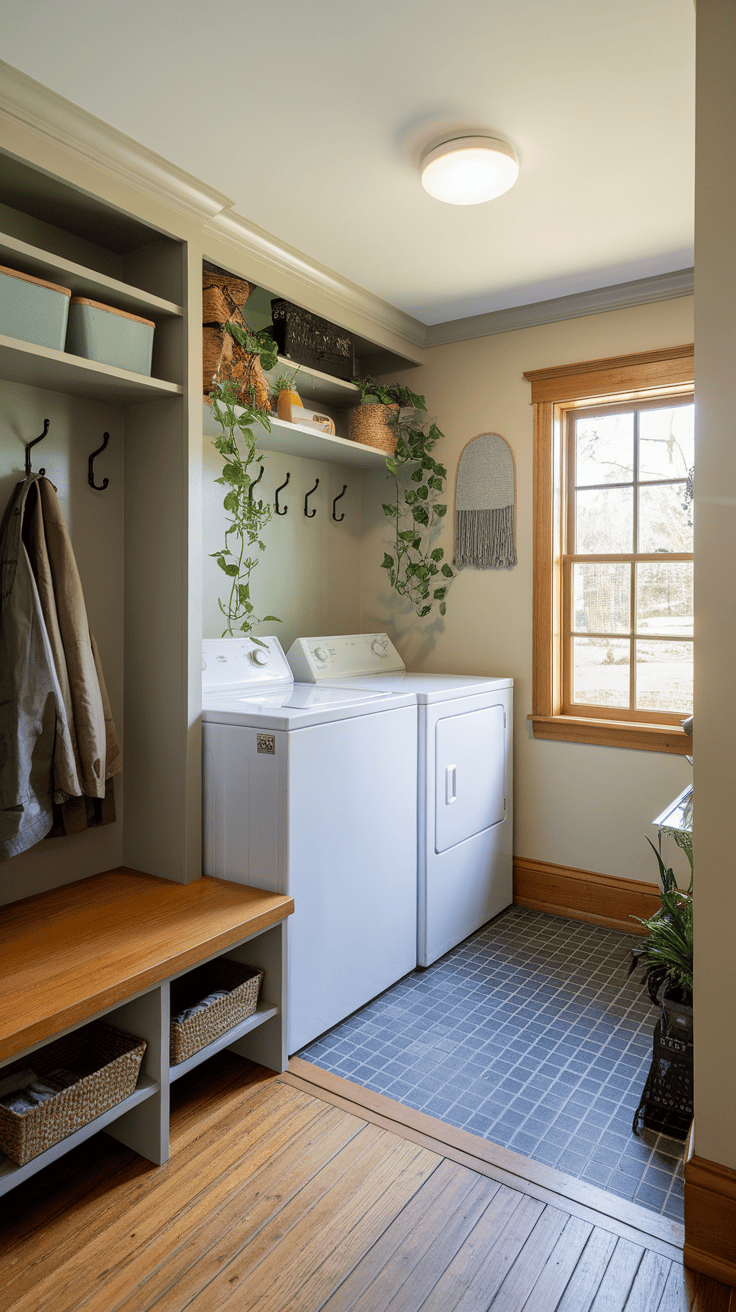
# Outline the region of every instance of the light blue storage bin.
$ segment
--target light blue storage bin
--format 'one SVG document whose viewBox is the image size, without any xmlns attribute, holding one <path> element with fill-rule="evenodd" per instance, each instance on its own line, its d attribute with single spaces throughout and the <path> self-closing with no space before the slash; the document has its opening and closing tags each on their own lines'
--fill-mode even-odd
<svg viewBox="0 0 736 1312">
<path fill-rule="evenodd" d="M 71 297 L 66 342 L 66 350 L 70 353 L 108 365 L 150 376 L 151 369 L 154 323 L 133 314 L 81 297 Z"/>
<path fill-rule="evenodd" d="M 71 290 L 0 265 L 0 334 L 60 351 L 64 349 L 71 294 Z"/>
</svg>

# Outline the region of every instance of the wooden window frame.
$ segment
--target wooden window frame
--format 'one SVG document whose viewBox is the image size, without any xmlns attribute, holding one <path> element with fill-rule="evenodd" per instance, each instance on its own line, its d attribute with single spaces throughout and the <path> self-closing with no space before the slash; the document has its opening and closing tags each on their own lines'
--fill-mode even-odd
<svg viewBox="0 0 736 1312">
<path fill-rule="evenodd" d="M 568 503 L 564 446 L 566 418 L 573 411 L 630 401 L 636 403 L 674 395 L 691 397 L 694 387 L 694 346 L 688 345 L 525 372 L 524 377 L 531 383 L 534 414 L 534 503 L 533 640 L 532 731 L 536 738 L 622 747 L 683 755 L 692 753 L 692 739 L 676 724 L 646 719 L 631 721 L 608 718 L 596 712 L 595 716 L 565 715 L 562 702 L 563 618 L 562 612 L 563 518 Z"/>
</svg>

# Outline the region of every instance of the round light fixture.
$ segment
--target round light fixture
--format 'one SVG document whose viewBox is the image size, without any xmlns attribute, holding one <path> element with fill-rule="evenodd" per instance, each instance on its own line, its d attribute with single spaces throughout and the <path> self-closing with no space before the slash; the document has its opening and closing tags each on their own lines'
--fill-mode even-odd
<svg viewBox="0 0 736 1312">
<path fill-rule="evenodd" d="M 426 191 L 437 199 L 451 204 L 466 205 L 481 203 L 500 196 L 512 186 L 518 177 L 519 168 L 516 155 L 512 147 L 500 138 L 474 135 L 453 138 L 431 148 L 423 155 L 421 162 L 421 181 Z"/>
</svg>

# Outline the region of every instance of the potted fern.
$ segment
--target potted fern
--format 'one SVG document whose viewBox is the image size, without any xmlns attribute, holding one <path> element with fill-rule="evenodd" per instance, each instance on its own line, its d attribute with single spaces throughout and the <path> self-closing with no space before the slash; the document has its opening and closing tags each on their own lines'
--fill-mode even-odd
<svg viewBox="0 0 736 1312">
<path fill-rule="evenodd" d="M 641 963 L 644 967 L 643 980 L 653 1001 L 662 1004 L 664 998 L 692 1013 L 693 975 L 693 868 L 691 835 L 681 831 L 669 830 L 676 842 L 686 853 L 690 867 L 690 883 L 686 891 L 679 888 L 673 870 L 666 865 L 661 852 L 662 834 L 660 829 L 657 848 L 647 839 L 658 861 L 661 905 L 653 917 L 646 919 L 635 917 L 647 930 L 647 939 L 642 947 L 634 950 L 629 974 Z"/>
<path fill-rule="evenodd" d="M 657 848 L 650 842 L 659 865 L 661 906 L 652 918 L 635 917 L 648 931 L 643 948 L 634 951 L 630 972 L 639 964 L 644 963 L 644 977 L 650 996 L 662 1009 L 655 1029 L 651 1067 L 632 1124 L 633 1131 L 638 1134 L 640 1123 L 678 1138 L 686 1136 L 692 1116 L 693 1062 L 693 913 L 692 847 L 689 833 L 678 837 L 678 831 L 668 830 L 687 854 L 690 862 L 691 878 L 688 890 L 679 889 L 672 868 L 667 867 L 662 856 L 660 829 Z"/>
</svg>

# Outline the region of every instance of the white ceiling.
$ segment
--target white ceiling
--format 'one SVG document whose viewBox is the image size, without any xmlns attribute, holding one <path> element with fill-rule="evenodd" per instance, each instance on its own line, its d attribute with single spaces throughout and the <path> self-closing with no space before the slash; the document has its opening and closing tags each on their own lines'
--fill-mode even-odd
<svg viewBox="0 0 736 1312">
<path fill-rule="evenodd" d="M 231 198 L 237 214 L 428 325 L 691 267 L 693 260 L 694 121 L 694 8 L 692 0 L 371 0 L 278 0 L 273 5 L 234 0 L 0 0 L 4 60 Z M 508 194 L 484 205 L 455 208 L 432 199 L 422 190 L 415 163 L 424 145 L 448 128 L 490 128 L 513 143 L 520 161 L 520 179 Z"/>
</svg>

